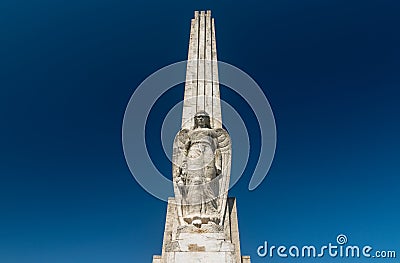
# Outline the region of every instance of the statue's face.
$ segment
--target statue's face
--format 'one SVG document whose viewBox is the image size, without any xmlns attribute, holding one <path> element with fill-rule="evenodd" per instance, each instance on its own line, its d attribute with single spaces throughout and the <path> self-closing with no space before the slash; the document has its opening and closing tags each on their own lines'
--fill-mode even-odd
<svg viewBox="0 0 400 263">
<path fill-rule="evenodd" d="M 209 126 L 210 120 L 208 116 L 202 115 L 200 115 L 195 117 L 195 121 L 197 125 L 197 127 L 204 128 L 208 128 Z"/>
</svg>

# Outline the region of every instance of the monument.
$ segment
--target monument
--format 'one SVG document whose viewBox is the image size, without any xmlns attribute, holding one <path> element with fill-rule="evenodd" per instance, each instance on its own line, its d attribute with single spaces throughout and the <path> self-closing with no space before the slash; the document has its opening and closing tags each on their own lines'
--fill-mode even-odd
<svg viewBox="0 0 400 263">
<path fill-rule="evenodd" d="M 196 11 L 191 23 L 190 38 L 185 86 L 181 129 L 175 137 L 173 149 L 173 171 L 174 197 L 169 197 L 161 256 L 153 256 L 153 263 L 189 263 L 193 262 L 208 263 L 250 263 L 250 256 L 241 256 L 236 205 L 235 198 L 227 197 L 229 185 L 231 162 L 231 141 L 228 132 L 222 128 L 222 122 L 219 87 L 215 31 L 214 20 L 211 16 L 211 11 Z"/>
</svg>

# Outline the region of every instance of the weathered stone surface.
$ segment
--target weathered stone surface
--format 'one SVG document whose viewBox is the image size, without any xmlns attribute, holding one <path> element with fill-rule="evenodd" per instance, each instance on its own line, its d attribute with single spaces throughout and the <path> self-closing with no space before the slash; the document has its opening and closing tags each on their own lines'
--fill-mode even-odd
<svg viewBox="0 0 400 263">
<path fill-rule="evenodd" d="M 222 252 L 195 252 L 185 253 L 177 252 L 174 257 L 172 262 L 179 263 L 187 263 L 191 262 L 202 263 L 226 263 L 235 262 L 233 261 L 232 260 L 232 256 L 230 253 Z"/>
<path fill-rule="evenodd" d="M 181 227 L 176 224 L 177 212 L 174 198 L 170 198 L 168 203 L 166 224 L 165 228 L 162 255 L 153 257 L 153 263 L 189 263 L 194 262 L 207 263 L 214 262 L 237 263 L 245 262 L 250 263 L 250 259 L 245 257 L 246 261 L 242 261 L 242 257 L 240 253 L 240 242 L 238 230 L 237 220 L 236 203 L 235 198 L 228 198 L 227 207 L 225 217 L 225 221 L 227 225 L 222 226 L 216 225 L 203 225 L 199 228 L 192 226 Z"/>
<path fill-rule="evenodd" d="M 153 263 L 161 263 L 161 256 L 157 255 L 154 255 L 153 258 Z"/>
<path fill-rule="evenodd" d="M 215 129 L 211 128 L 209 115 L 205 112 L 198 112 L 195 116 L 195 126 L 189 130 L 185 129 L 181 130 L 177 135 L 174 141 L 173 158 L 173 176 L 175 195 L 177 204 L 179 221 L 182 225 L 192 224 L 199 227 L 204 224 L 212 223 L 222 225 L 225 211 L 225 206 L 228 188 L 231 163 L 231 144 L 229 134 L 221 128 Z"/>
<path fill-rule="evenodd" d="M 218 70 L 214 20 L 211 16 L 211 11 L 201 12 L 196 11 L 194 19 L 191 20 L 191 27 L 188 56 L 188 60 L 186 76 L 184 102 L 182 118 L 182 129 L 190 129 L 193 125 L 193 118 L 197 111 L 205 111 L 211 116 L 211 126 L 214 128 L 222 128 L 222 120 L 220 103 L 219 98 L 219 87 Z"/>
</svg>

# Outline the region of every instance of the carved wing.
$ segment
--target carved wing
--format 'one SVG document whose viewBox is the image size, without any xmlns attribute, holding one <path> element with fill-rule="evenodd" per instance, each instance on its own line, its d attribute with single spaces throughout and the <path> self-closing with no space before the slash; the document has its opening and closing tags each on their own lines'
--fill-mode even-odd
<svg viewBox="0 0 400 263">
<path fill-rule="evenodd" d="M 186 156 L 187 146 L 187 144 L 189 140 L 188 134 L 188 130 L 186 129 L 182 129 L 182 130 L 178 132 L 174 140 L 173 146 L 172 167 L 172 171 L 175 197 L 179 199 L 181 198 L 181 193 L 178 186 L 178 181 L 186 179 L 182 176 L 183 174 L 184 164 Z"/>
<path fill-rule="evenodd" d="M 215 129 L 217 136 L 218 146 L 216 154 L 217 161 L 219 158 L 219 162 L 216 162 L 216 168 L 220 170 L 219 181 L 219 190 L 218 207 L 220 218 L 220 225 L 222 225 L 226 207 L 228 189 L 229 189 L 230 174 L 231 164 L 231 140 L 229 135 L 227 131 L 221 128 Z"/>
<path fill-rule="evenodd" d="M 174 188 L 175 200 L 176 208 L 177 206 L 178 219 L 181 225 L 185 224 L 184 223 L 182 215 L 183 215 L 182 206 L 182 191 L 186 191 L 184 187 L 180 187 L 179 182 L 185 180 L 183 175 L 184 173 L 183 168 L 187 151 L 187 145 L 189 141 L 188 134 L 189 130 L 185 129 L 180 130 L 175 137 L 173 145 L 172 168 L 173 184 Z"/>
</svg>

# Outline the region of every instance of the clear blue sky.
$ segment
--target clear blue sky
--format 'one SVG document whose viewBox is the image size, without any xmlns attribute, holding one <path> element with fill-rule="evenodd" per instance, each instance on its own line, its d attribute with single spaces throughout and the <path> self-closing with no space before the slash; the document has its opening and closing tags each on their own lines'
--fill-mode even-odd
<svg viewBox="0 0 400 263">
<path fill-rule="evenodd" d="M 242 253 L 252 256 L 252 262 L 396 262 L 392 260 L 297 259 L 259 258 L 255 250 L 266 240 L 273 245 L 320 245 L 335 241 L 337 234 L 346 233 L 350 244 L 372 246 L 377 249 L 396 250 L 400 258 L 400 170 L 399 166 L 400 132 L 400 33 L 400 2 L 395 0 L 365 1 L 346 0 L 300 1 L 279 0 L 263 1 L 153 1 L 58 0 L 36 1 L 4 0 L 0 3 L 0 109 L 1 116 L 0 143 L 0 263 L 106 263 L 151 262 L 152 255 L 160 253 L 167 204 L 146 193 L 134 180 L 125 162 L 121 142 L 122 119 L 126 105 L 135 88 L 151 73 L 168 64 L 186 59 L 190 25 L 194 10 L 211 9 L 215 18 L 219 59 L 241 68 L 253 77 L 262 87 L 270 102 L 275 115 L 278 136 L 276 156 L 266 180 L 253 192 L 247 190 L 259 148 L 257 134 L 251 135 L 252 150 L 251 159 L 245 173 L 229 195 L 237 196 Z M 227 89 L 221 89 L 222 96 L 242 113 L 250 130 L 256 127 L 248 107 Z M 159 169 L 170 173 L 171 165 L 162 152 L 156 130 L 150 146 Z M 182 88 L 171 90 L 170 96 L 181 96 Z"/>
</svg>

